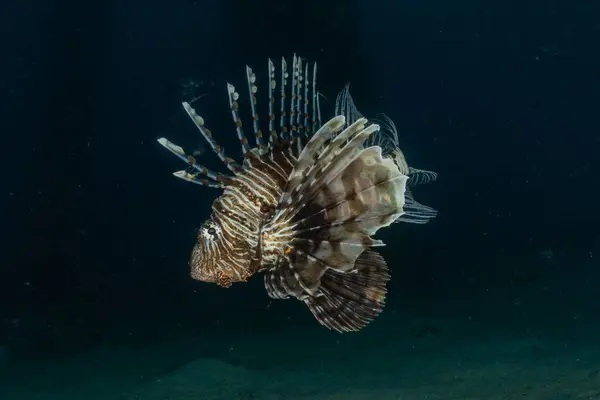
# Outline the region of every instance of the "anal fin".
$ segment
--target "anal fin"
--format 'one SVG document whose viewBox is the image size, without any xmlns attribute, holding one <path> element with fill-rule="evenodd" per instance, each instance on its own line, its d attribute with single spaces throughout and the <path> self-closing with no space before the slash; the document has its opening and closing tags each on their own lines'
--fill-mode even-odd
<svg viewBox="0 0 600 400">
<path fill-rule="evenodd" d="M 358 257 L 354 269 L 350 272 L 339 272 L 328 268 L 321 278 L 321 283 L 318 294 L 305 298 L 304 302 L 319 322 L 330 329 L 340 332 L 358 331 L 364 327 L 383 311 L 387 289 L 387 284 L 390 278 L 388 267 L 383 257 L 373 250 L 366 250 Z"/>
</svg>

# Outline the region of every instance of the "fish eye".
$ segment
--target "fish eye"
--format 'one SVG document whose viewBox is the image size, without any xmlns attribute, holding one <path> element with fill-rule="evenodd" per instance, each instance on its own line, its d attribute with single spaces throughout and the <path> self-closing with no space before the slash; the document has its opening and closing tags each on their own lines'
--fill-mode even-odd
<svg viewBox="0 0 600 400">
<path fill-rule="evenodd" d="M 216 239 L 217 235 L 220 234 L 221 230 L 219 226 L 215 223 L 214 222 L 209 220 L 210 221 L 205 222 L 202 227 L 201 230 L 201 235 L 206 239 L 211 241 Z"/>
</svg>

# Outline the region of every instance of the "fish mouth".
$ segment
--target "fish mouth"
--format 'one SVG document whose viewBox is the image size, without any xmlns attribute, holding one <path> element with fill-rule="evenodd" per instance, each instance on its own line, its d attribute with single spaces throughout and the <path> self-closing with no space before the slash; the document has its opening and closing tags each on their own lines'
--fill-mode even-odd
<svg viewBox="0 0 600 400">
<path fill-rule="evenodd" d="M 211 272 L 209 273 L 206 272 L 199 269 L 195 268 L 192 267 L 190 273 L 192 279 L 203 282 L 210 283 L 214 283 L 216 282 L 216 278 L 215 274 Z"/>
<path fill-rule="evenodd" d="M 229 274 L 226 274 L 221 271 L 218 271 L 216 275 L 216 279 L 215 283 L 219 286 L 225 288 L 229 288 L 232 284 L 233 282 Z"/>
<path fill-rule="evenodd" d="M 191 277 L 195 280 L 208 283 L 214 283 L 220 287 L 229 288 L 234 283 L 243 282 L 247 282 L 250 277 L 253 274 L 243 267 L 231 268 L 222 268 L 216 267 L 213 269 L 205 269 L 203 270 L 192 268 L 191 273 Z"/>
</svg>

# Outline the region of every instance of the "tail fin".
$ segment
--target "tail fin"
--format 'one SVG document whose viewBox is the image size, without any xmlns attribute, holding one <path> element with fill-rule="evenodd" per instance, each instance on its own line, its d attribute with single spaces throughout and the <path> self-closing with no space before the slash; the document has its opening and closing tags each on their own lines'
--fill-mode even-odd
<svg viewBox="0 0 600 400">
<path fill-rule="evenodd" d="M 365 250 L 357 260 L 354 269 L 351 273 L 341 273 L 331 269 L 327 270 L 321 279 L 320 294 L 306 298 L 304 302 L 319 322 L 330 329 L 340 332 L 357 331 L 361 329 L 374 319 L 382 311 L 385 304 L 385 298 L 387 291 L 387 284 L 390 278 L 389 271 L 385 261 L 381 255 L 371 250 Z"/>
<path fill-rule="evenodd" d="M 396 127 L 393 121 L 386 114 L 380 114 L 376 119 L 372 121 L 380 125 L 380 130 L 370 136 L 365 143 L 365 147 L 372 146 L 378 146 L 382 148 L 382 154 L 393 159 L 401 173 L 409 177 L 407 184 L 410 187 L 435 181 L 438 177 L 436 172 L 414 168 L 409 166 L 403 153 L 400 149 L 399 142 L 399 135 Z M 406 222 L 410 223 L 423 224 L 428 222 L 437 215 L 437 211 L 431 207 L 423 205 L 415 200 L 407 187 L 405 196 L 406 204 L 404 208 L 405 214 L 396 220 L 396 222 Z M 348 84 L 344 88 L 337 96 L 335 109 L 336 115 L 345 115 L 347 124 L 351 124 L 364 117 L 358 110 L 350 93 Z"/>
</svg>

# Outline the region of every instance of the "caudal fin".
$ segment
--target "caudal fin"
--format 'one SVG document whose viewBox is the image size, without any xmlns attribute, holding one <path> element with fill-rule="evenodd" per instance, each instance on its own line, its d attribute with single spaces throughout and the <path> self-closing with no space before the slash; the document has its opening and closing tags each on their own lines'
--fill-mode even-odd
<svg viewBox="0 0 600 400">
<path fill-rule="evenodd" d="M 371 250 L 365 250 L 357 260 L 354 271 L 347 273 L 341 273 L 331 269 L 327 270 L 321 279 L 321 285 L 319 291 L 319 295 L 306 298 L 304 302 L 319 322 L 330 329 L 340 332 L 358 331 L 364 327 L 383 311 L 387 289 L 387 284 L 390 278 L 389 271 L 385 261 L 381 255 Z"/>
</svg>

